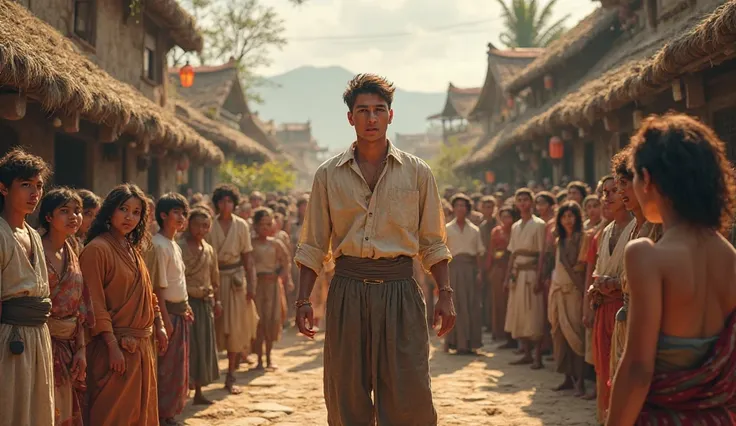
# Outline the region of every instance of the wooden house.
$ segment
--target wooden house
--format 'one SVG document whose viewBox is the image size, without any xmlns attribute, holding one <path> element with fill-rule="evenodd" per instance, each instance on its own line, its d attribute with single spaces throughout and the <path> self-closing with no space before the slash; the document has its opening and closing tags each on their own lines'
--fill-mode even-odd
<svg viewBox="0 0 736 426">
<path fill-rule="evenodd" d="M 556 182 L 564 175 L 584 179 L 592 184 L 600 177 L 609 173 L 611 156 L 626 144 L 645 116 L 670 111 L 686 112 L 713 126 L 722 138 L 729 143 L 730 154 L 733 158 L 736 135 L 732 123 L 736 116 L 735 85 L 730 83 L 736 75 L 736 52 L 733 42 L 736 38 L 736 3 L 719 0 L 686 0 L 666 2 L 651 0 L 636 2 L 610 0 L 552 47 L 553 52 L 566 45 L 587 43 L 587 47 L 566 53 L 568 59 L 547 58 L 547 64 L 534 63 L 509 86 L 510 93 L 530 87 L 541 102 L 514 122 L 494 146 L 487 145 L 477 152 L 469 166 L 471 172 L 493 167 L 494 160 L 503 156 L 504 151 L 516 152 L 521 169 L 527 169 L 533 158 L 546 151 L 550 143 L 563 143 L 563 158 L 548 160 L 553 162 L 553 178 Z M 582 76 L 561 87 L 554 86 L 548 95 L 543 94 L 545 77 L 571 71 L 570 64 L 585 60 L 595 60 Z M 589 35 L 577 37 L 581 27 L 596 16 L 603 18 L 603 24 L 592 39 Z M 601 53 L 597 59 L 588 55 Z"/>
<path fill-rule="evenodd" d="M 48 161 L 54 168 L 53 183 L 88 188 L 102 195 L 121 182 L 134 182 L 153 195 L 175 190 L 189 168 L 213 168 L 225 158 L 221 150 L 176 118 L 167 104 L 166 91 L 166 54 L 175 44 L 186 50 L 199 50 L 202 45 L 202 39 L 189 15 L 174 0 L 146 0 L 134 16 L 127 1 L 29 0 L 0 2 L 0 145 L 0 152 L 5 152 L 18 144 Z"/>
<path fill-rule="evenodd" d="M 467 88 L 460 88 L 455 86 L 450 82 L 448 86 L 446 100 L 443 110 L 439 113 L 429 116 L 427 120 L 440 120 L 442 125 L 443 133 L 443 138 L 446 144 L 449 143 L 451 136 L 462 133 L 477 130 L 473 128 L 475 124 L 471 119 L 470 114 L 478 100 L 481 91 L 481 87 Z"/>
<path fill-rule="evenodd" d="M 303 165 L 307 172 L 307 178 L 308 182 L 298 182 L 299 186 L 306 187 L 311 186 L 311 178 L 317 169 L 326 158 L 327 148 L 320 147 L 312 134 L 311 123 L 308 121 L 303 123 L 299 122 L 287 123 L 282 123 L 275 127 L 275 134 L 276 138 L 285 151 L 289 152 L 295 161 Z"/>
</svg>

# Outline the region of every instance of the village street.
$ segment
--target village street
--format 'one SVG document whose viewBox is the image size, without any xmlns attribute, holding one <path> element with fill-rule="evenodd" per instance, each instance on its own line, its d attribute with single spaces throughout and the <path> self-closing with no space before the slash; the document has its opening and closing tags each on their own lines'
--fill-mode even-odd
<svg viewBox="0 0 736 426">
<path fill-rule="evenodd" d="M 517 425 L 521 426 L 550 425 L 593 425 L 595 403 L 573 398 L 570 391 L 560 394 L 549 390 L 558 384 L 561 376 L 551 371 L 552 363 L 548 362 L 547 371 L 532 371 L 526 366 L 508 366 L 515 356 L 509 350 L 492 352 L 494 345 L 486 344 L 481 355 L 476 357 L 448 355 L 442 352 L 440 340 L 435 337 L 432 341 L 431 362 L 435 402 L 440 418 L 439 425 Z M 265 373 L 243 370 L 237 375 L 243 394 L 229 397 L 219 383 L 205 389 L 207 397 L 217 400 L 217 404 L 207 407 L 187 405 L 182 417 L 187 425 L 197 426 L 212 425 L 244 426 L 257 425 L 303 426 L 326 425 L 326 413 L 322 392 L 322 350 L 324 334 L 318 334 L 314 342 L 296 334 L 293 328 L 285 331 L 282 340 L 274 351 L 274 361 L 279 367 L 278 371 Z M 221 371 L 225 371 L 226 360 L 220 359 Z M 491 337 L 487 334 L 483 337 L 488 343 Z"/>
</svg>

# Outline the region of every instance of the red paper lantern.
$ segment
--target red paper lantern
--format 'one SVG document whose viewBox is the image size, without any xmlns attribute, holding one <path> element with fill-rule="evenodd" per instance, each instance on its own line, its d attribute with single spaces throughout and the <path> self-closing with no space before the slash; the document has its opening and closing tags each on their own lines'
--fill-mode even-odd
<svg viewBox="0 0 736 426">
<path fill-rule="evenodd" d="M 177 164 L 177 170 L 182 172 L 188 170 L 190 166 L 190 161 L 187 155 L 183 155 L 179 160 Z"/>
<path fill-rule="evenodd" d="M 179 71 L 180 82 L 182 87 L 187 88 L 191 87 L 193 84 L 195 72 L 193 67 L 187 62 Z"/>
<path fill-rule="evenodd" d="M 509 109 L 513 109 L 514 107 L 515 102 L 513 97 L 509 96 L 508 98 L 507 96 L 506 104 Z"/>
<path fill-rule="evenodd" d="M 485 174 L 485 179 L 486 183 L 490 184 L 495 183 L 495 173 L 492 171 L 486 171 Z"/>
<path fill-rule="evenodd" d="M 549 145 L 549 155 L 551 159 L 559 160 L 563 158 L 564 154 L 564 145 L 562 139 L 556 136 L 550 138 Z"/>
<path fill-rule="evenodd" d="M 552 76 L 550 75 L 545 75 L 544 78 L 544 87 L 546 90 L 550 90 L 553 89 L 554 85 L 554 81 Z"/>
</svg>

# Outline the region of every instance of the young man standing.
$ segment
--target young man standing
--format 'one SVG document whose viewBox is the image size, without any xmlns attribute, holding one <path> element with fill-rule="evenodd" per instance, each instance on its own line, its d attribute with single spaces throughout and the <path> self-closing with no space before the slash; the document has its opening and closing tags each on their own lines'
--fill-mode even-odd
<svg viewBox="0 0 736 426">
<path fill-rule="evenodd" d="M 546 323 L 543 284 L 540 279 L 543 262 L 542 252 L 545 246 L 546 226 L 545 221 L 532 214 L 533 193 L 528 188 L 521 188 L 515 192 L 515 202 L 522 218 L 512 226 L 509 244 L 507 249 L 511 254 L 505 284 L 509 292 L 505 331 L 510 332 L 513 338 L 520 340 L 523 357 L 511 363 L 515 365 L 532 364 L 531 369 L 539 369 L 543 367 L 541 357 L 541 341 L 544 336 Z M 533 346 L 535 350 L 532 357 Z"/>
<path fill-rule="evenodd" d="M 300 267 L 300 284 L 296 320 L 299 331 L 313 338 L 313 311 L 308 299 L 316 279 L 331 248 L 336 266 L 326 310 L 326 333 L 324 355 L 324 385 L 329 425 L 383 424 L 427 426 L 437 424 L 437 415 L 433 405 L 429 371 L 429 336 L 427 331 L 424 300 L 413 278 L 412 257 L 419 256 L 425 269 L 430 270 L 439 288 L 439 300 L 435 307 L 434 324 L 443 319 L 438 336 L 444 336 L 454 326 L 455 314 L 448 278 L 448 261 L 452 258 L 446 244 L 445 224 L 438 188 L 428 165 L 418 158 L 399 150 L 386 139 L 387 129 L 393 118 L 392 102 L 395 88 L 386 79 L 372 74 L 361 74 L 352 79 L 342 98 L 348 106 L 347 120 L 355 129 L 357 140 L 343 153 L 325 162 L 316 172 L 295 260 Z"/>
<path fill-rule="evenodd" d="M 497 222 L 495 217 L 496 205 L 496 201 L 493 196 L 487 195 L 481 198 L 479 202 L 480 210 L 483 216 L 483 220 L 479 226 L 479 230 L 481 235 L 481 239 L 485 251 L 489 250 L 491 233 Z M 484 264 L 482 270 L 482 294 L 478 295 L 482 298 L 482 305 L 481 314 L 486 327 L 490 332 L 491 326 L 491 308 L 492 304 L 491 295 L 491 286 L 489 280 L 489 275 L 490 271 L 486 269 Z"/>
<path fill-rule="evenodd" d="M 163 194 L 156 204 L 155 215 L 160 230 L 152 239 L 152 249 L 147 261 L 154 291 L 157 297 L 164 325 L 170 338 L 166 352 L 158 357 L 158 396 L 160 421 L 162 425 L 178 424 L 173 417 L 180 414 L 185 404 L 188 392 L 190 324 L 194 318 L 189 306 L 185 275 L 186 270 L 180 246 L 175 242 L 176 233 L 185 226 L 189 208 L 188 203 L 182 195 L 174 193 Z"/>
<path fill-rule="evenodd" d="M 34 211 L 42 197 L 44 185 L 50 172 L 47 164 L 40 158 L 16 148 L 0 159 L 0 343 L 0 377 L 5 385 L 0 393 L 0 425 L 53 425 L 55 417 L 52 345 L 47 322 L 50 316 L 51 306 L 49 282 L 43 247 L 39 234 L 26 223 L 25 218 Z"/>
</svg>

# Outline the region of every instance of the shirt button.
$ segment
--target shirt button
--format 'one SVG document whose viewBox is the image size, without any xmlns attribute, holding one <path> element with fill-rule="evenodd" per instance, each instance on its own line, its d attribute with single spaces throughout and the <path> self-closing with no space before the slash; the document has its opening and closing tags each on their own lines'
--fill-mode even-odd
<svg viewBox="0 0 736 426">
<path fill-rule="evenodd" d="M 372 212 L 371 212 L 369 212 L 369 216 L 371 216 L 372 218 L 373 214 Z"/>
<path fill-rule="evenodd" d="M 366 242 L 367 241 L 369 240 L 369 237 L 366 237 L 364 238 Z"/>
</svg>

